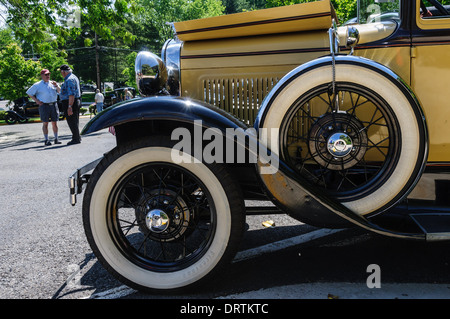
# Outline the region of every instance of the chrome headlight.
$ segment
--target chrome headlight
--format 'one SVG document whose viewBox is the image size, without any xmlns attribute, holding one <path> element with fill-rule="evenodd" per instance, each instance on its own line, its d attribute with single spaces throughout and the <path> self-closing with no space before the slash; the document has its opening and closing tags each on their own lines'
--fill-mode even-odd
<svg viewBox="0 0 450 319">
<path fill-rule="evenodd" d="M 140 94 L 144 96 L 156 95 L 164 89 L 166 84 L 168 75 L 166 66 L 160 58 L 154 54 L 150 52 L 146 51 L 142 51 L 138 53 L 136 58 L 135 65 L 136 81 Z"/>
<path fill-rule="evenodd" d="M 350 48 L 351 50 L 350 55 L 352 55 L 354 50 L 354 48 L 358 43 L 360 38 L 358 29 L 352 26 L 348 26 L 347 28 L 346 37 L 346 47 Z"/>
</svg>

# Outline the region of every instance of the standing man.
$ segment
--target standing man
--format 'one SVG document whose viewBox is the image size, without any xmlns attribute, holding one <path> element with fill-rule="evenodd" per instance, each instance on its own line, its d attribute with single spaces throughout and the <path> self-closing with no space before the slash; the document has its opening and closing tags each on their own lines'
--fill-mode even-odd
<svg viewBox="0 0 450 319">
<path fill-rule="evenodd" d="M 132 99 L 133 97 L 132 93 L 126 88 L 124 91 L 125 99 L 126 100 Z"/>
<path fill-rule="evenodd" d="M 50 71 L 47 69 L 43 69 L 40 73 L 42 80 L 32 85 L 26 92 L 39 106 L 40 120 L 44 123 L 42 128 L 45 140 L 44 143 L 45 146 L 51 145 L 48 136 L 48 129 L 49 119 L 51 120 L 54 137 L 54 144 L 62 144 L 58 140 L 58 129 L 57 122 L 59 119 L 59 112 L 57 104 L 57 93 L 61 89 L 55 81 L 50 81 Z"/>
<path fill-rule="evenodd" d="M 103 110 L 104 96 L 100 91 L 98 88 L 96 91 L 95 97 L 95 101 L 96 105 L 97 113 L 101 112 Z"/>
<path fill-rule="evenodd" d="M 80 103 L 81 93 L 79 79 L 73 74 L 71 68 L 65 64 L 60 67 L 60 72 L 64 79 L 64 82 L 61 88 L 60 98 L 62 102 L 63 108 L 67 117 L 67 122 L 70 129 L 72 133 L 72 140 L 67 143 L 67 145 L 79 144 L 81 140 L 79 128 L 79 116 L 81 101 Z"/>
</svg>

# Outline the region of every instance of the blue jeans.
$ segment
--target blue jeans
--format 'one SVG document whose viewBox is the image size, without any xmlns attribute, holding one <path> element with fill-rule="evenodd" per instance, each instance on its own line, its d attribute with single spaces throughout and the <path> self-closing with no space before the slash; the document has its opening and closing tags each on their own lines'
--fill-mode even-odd
<svg viewBox="0 0 450 319">
<path fill-rule="evenodd" d="M 96 105 L 97 113 L 102 111 L 103 109 L 103 103 L 96 103 Z"/>
</svg>

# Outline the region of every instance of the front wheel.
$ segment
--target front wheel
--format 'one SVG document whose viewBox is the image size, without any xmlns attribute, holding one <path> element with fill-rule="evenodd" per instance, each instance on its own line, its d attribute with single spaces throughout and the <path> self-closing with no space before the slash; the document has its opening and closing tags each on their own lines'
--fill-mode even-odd
<svg viewBox="0 0 450 319">
<path fill-rule="evenodd" d="M 15 115 L 11 114 L 6 114 L 4 117 L 5 122 L 10 125 L 15 124 L 17 121 L 17 119 Z"/>
<path fill-rule="evenodd" d="M 158 290 L 171 291 L 189 287 L 204 281 L 230 261 L 237 250 L 245 223 L 243 200 L 236 184 L 223 166 L 194 162 L 193 156 L 186 155 L 185 162 L 174 164 L 171 160 L 172 143 L 160 138 L 158 142 L 141 141 L 126 147 L 115 149 L 103 159 L 91 176 L 83 201 L 83 218 L 86 235 L 95 254 L 107 270 L 124 283 L 139 290 Z"/>
</svg>

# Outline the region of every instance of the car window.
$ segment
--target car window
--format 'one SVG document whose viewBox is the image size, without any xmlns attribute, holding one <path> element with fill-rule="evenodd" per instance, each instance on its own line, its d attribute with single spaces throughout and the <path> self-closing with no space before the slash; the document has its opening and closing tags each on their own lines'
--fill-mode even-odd
<svg viewBox="0 0 450 319">
<path fill-rule="evenodd" d="M 416 18 L 417 26 L 422 29 L 446 29 L 450 28 L 450 0 L 416 0 Z"/>
<path fill-rule="evenodd" d="M 446 18 L 450 18 L 450 0 L 420 0 L 420 17 L 423 19 L 433 19 Z"/>
<path fill-rule="evenodd" d="M 360 23 L 370 23 L 391 20 L 400 21 L 400 0 L 360 0 L 359 2 L 358 15 Z"/>
</svg>

